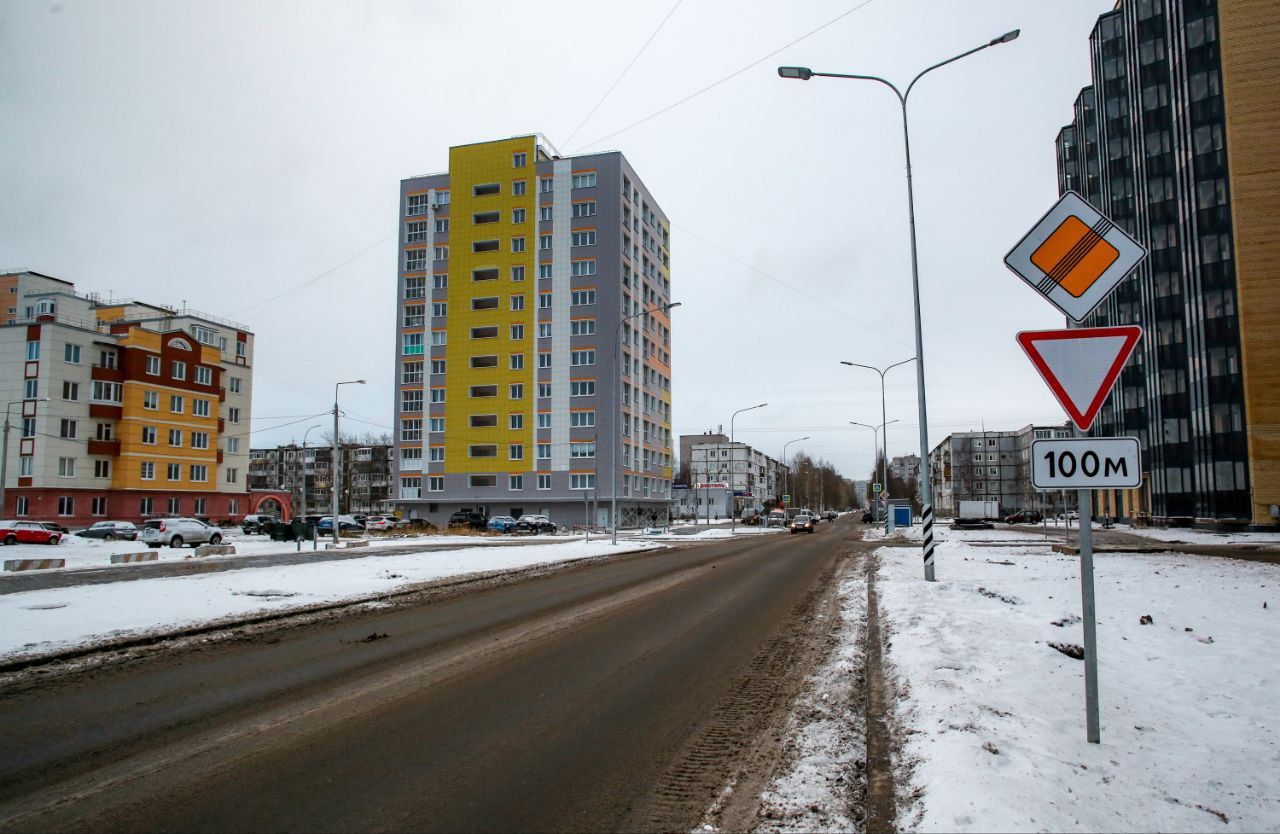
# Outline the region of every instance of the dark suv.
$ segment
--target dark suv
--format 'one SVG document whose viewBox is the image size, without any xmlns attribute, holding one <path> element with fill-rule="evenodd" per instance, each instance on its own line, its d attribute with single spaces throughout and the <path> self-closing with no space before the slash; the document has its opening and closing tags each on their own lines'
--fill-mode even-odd
<svg viewBox="0 0 1280 834">
<path fill-rule="evenodd" d="M 488 519 L 484 514 L 473 510 L 458 510 L 451 515 L 446 526 L 450 528 L 466 528 L 481 531 L 486 530 Z"/>
<path fill-rule="evenodd" d="M 1043 516 L 1039 511 L 1033 510 L 1022 510 L 1005 517 L 1005 523 L 1010 524 L 1024 523 L 1037 524 L 1043 520 Z"/>
</svg>

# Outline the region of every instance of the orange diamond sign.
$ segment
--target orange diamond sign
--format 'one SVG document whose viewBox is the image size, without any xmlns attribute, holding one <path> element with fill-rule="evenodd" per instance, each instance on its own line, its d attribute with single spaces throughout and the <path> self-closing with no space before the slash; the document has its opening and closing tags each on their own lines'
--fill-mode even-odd
<svg viewBox="0 0 1280 834">
<path fill-rule="evenodd" d="M 1006 265 L 1072 320 L 1081 322 L 1147 254 L 1145 249 L 1074 192 L 1067 192 L 1005 258 Z"/>
</svg>

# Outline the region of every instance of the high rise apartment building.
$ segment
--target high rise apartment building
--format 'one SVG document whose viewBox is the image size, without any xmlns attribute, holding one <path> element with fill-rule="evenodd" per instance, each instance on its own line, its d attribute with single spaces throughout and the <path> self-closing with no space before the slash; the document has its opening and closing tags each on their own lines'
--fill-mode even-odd
<svg viewBox="0 0 1280 834">
<path fill-rule="evenodd" d="M 1274 130 L 1280 119 L 1280 5 L 1250 0 L 1123 0 L 1100 18 L 1090 37 L 1093 82 L 1075 101 L 1075 118 L 1056 137 L 1060 190 L 1075 190 L 1150 249 L 1149 256 L 1084 323 L 1091 326 L 1140 324 L 1145 335 L 1094 426 L 1095 435 L 1137 435 L 1143 447 L 1143 488 L 1097 496 L 1115 515 L 1275 524 L 1280 494 L 1280 178 Z"/>
<path fill-rule="evenodd" d="M 615 480 L 610 445 L 617 442 L 617 496 L 624 526 L 666 511 L 672 476 L 670 318 L 661 309 L 670 299 L 669 222 L 621 152 L 562 157 L 540 136 L 531 135 L 450 148 L 448 172 L 401 181 L 395 358 L 396 504 L 405 516 L 441 522 L 456 508 L 476 508 L 491 514 L 545 513 L 561 524 L 583 522 L 584 493 L 600 504 L 592 523 L 604 523 Z"/>
<path fill-rule="evenodd" d="M 104 518 L 138 521 L 152 515 L 190 515 L 231 522 L 256 509 L 247 488 L 252 384 L 253 335 L 242 325 L 197 312 L 77 294 L 72 283 L 33 272 L 0 273 L 0 297 L 8 301 L 0 325 L 0 400 L 9 406 L 4 502 L 0 516 L 59 521 L 68 525 L 85 525 Z"/>
</svg>

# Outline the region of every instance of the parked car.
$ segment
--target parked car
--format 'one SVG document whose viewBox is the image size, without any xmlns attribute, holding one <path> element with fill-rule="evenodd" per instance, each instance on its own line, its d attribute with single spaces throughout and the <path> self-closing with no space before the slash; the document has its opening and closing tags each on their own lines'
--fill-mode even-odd
<svg viewBox="0 0 1280 834">
<path fill-rule="evenodd" d="M 79 537 L 100 539 L 111 541 L 118 539 L 131 541 L 135 541 L 138 536 L 138 530 L 135 524 L 125 521 L 101 521 L 95 523 L 88 528 L 77 531 L 75 535 Z"/>
<path fill-rule="evenodd" d="M 351 531 L 357 532 L 362 531 L 366 528 L 352 516 L 348 515 L 339 515 L 339 533 Z M 325 516 L 320 518 L 316 525 L 316 531 L 318 535 L 332 534 L 333 530 L 333 525 L 332 516 Z"/>
<path fill-rule="evenodd" d="M 487 529 L 491 531 L 502 533 L 511 533 L 516 531 L 517 522 L 515 518 L 509 515 L 500 515 L 489 518 L 487 525 Z"/>
<path fill-rule="evenodd" d="M 829 510 L 825 512 L 823 517 L 829 522 L 833 522 L 838 519 L 839 514 L 836 510 Z"/>
<path fill-rule="evenodd" d="M 555 524 L 546 515 L 522 515 L 517 522 L 514 532 L 518 534 L 556 533 L 557 529 Z"/>
<path fill-rule="evenodd" d="M 767 527 L 787 527 L 786 513 L 782 510 L 773 510 L 768 515 L 766 523 Z"/>
<path fill-rule="evenodd" d="M 1039 511 L 1031 510 L 1022 510 L 1009 515 L 1004 519 L 1005 523 L 1010 524 L 1026 523 L 1037 524 L 1043 522 L 1043 515 Z"/>
<path fill-rule="evenodd" d="M 195 518 L 164 518 L 146 520 L 140 531 L 138 539 L 152 548 L 159 548 L 166 544 L 175 549 L 186 545 L 219 544 L 223 538 L 219 530 Z"/>
<path fill-rule="evenodd" d="M 814 521 L 812 516 L 805 513 L 797 514 L 792 520 L 790 532 L 793 534 L 800 532 L 812 533 L 814 530 Z"/>
<path fill-rule="evenodd" d="M 245 516 L 242 522 L 241 527 L 242 532 L 247 535 L 265 532 L 264 528 L 276 522 L 277 520 L 276 516 L 269 514 L 251 514 Z"/>
<path fill-rule="evenodd" d="M 70 534 L 70 528 L 56 522 L 35 522 L 47 530 L 61 534 L 64 537 Z"/>
<path fill-rule="evenodd" d="M 464 528 L 481 531 L 486 529 L 488 520 L 485 514 L 479 512 L 474 510 L 457 510 L 450 517 L 447 524 L 448 528 Z"/>
<path fill-rule="evenodd" d="M 398 520 L 391 516 L 373 515 L 365 518 L 364 523 L 365 529 L 369 531 L 387 531 L 395 529 L 398 525 Z"/>
<path fill-rule="evenodd" d="M 47 528 L 36 522 L 14 520 L 0 522 L 0 540 L 6 545 L 21 544 L 45 544 L 56 545 L 62 540 L 63 534 Z"/>
</svg>

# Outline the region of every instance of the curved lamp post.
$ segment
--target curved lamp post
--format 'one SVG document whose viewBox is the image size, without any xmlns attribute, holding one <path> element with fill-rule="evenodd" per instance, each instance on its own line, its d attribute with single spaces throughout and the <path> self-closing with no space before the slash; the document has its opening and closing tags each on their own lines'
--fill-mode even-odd
<svg viewBox="0 0 1280 834">
<path fill-rule="evenodd" d="M 789 476 L 790 468 L 787 463 L 786 452 L 787 447 L 793 443 L 812 439 L 808 436 L 799 438 L 784 443 L 782 457 L 782 461 L 785 468 L 784 481 L 784 493 L 789 495 Z"/>
<path fill-rule="evenodd" d="M 730 448 L 731 460 L 731 464 L 736 457 L 734 442 L 734 421 L 737 415 L 744 412 L 761 408 L 766 407 L 769 403 L 762 403 L 757 405 L 741 409 L 734 412 L 731 416 L 731 443 Z M 736 533 L 736 497 L 734 494 L 734 474 L 731 466 L 730 473 L 730 500 L 731 534 Z M 749 473 L 749 459 L 748 461 L 748 475 Z"/>
<path fill-rule="evenodd" d="M 915 76 L 907 86 L 905 92 L 884 78 L 868 75 L 815 72 L 805 67 L 778 67 L 778 75 L 785 79 L 807 80 L 818 77 L 873 81 L 884 85 L 894 92 L 901 106 L 905 154 L 915 331 L 917 375 L 921 467 L 922 515 L 924 530 L 923 548 L 925 581 L 935 581 L 931 474 L 929 465 L 928 430 L 923 359 L 921 317 L 916 236 L 907 108 L 908 97 L 915 85 L 924 75 L 989 47 L 1010 42 L 1019 36 L 1020 30 L 1012 30 L 983 44 L 928 67 Z"/>
<path fill-rule="evenodd" d="M 319 424 L 309 427 L 304 433 L 302 465 L 301 508 L 300 514 L 304 523 L 306 517 L 307 471 L 305 454 L 307 447 L 307 441 L 310 431 L 321 428 Z"/>
<path fill-rule="evenodd" d="M 873 431 L 873 442 L 878 442 L 878 433 L 890 424 L 898 422 L 898 418 L 893 421 L 883 422 L 879 426 L 853 421 L 849 421 L 851 425 L 855 425 L 872 429 Z M 886 431 L 885 446 L 882 456 L 882 489 L 887 491 L 887 433 Z"/>
<path fill-rule="evenodd" d="M 333 414 L 333 435 L 332 456 L 333 460 L 332 497 L 332 541 L 336 549 L 339 542 L 339 535 L 340 529 L 339 510 L 340 464 L 339 415 L 338 396 L 339 386 L 349 384 L 367 384 L 363 378 L 358 380 L 342 381 L 335 383 L 335 392 Z"/>
</svg>

